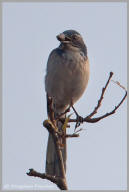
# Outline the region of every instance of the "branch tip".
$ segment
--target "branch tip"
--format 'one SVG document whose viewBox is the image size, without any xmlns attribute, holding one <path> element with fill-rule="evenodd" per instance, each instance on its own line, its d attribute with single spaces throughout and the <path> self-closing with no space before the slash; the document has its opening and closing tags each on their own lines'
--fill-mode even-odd
<svg viewBox="0 0 129 192">
<path fill-rule="evenodd" d="M 110 75 L 110 76 L 114 76 L 112 75 L 114 74 L 111 70 Z"/>
</svg>

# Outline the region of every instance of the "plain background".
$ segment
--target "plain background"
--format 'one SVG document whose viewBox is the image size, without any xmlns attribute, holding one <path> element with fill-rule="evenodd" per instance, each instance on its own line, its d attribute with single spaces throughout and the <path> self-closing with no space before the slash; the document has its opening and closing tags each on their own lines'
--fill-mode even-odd
<svg viewBox="0 0 129 192">
<path fill-rule="evenodd" d="M 47 181 L 36 178 L 27 177 L 26 173 L 30 167 L 38 171 L 44 172 L 47 140 L 48 133 L 42 126 L 43 120 L 47 118 L 46 111 L 46 104 L 44 86 L 44 79 L 47 60 L 49 54 L 51 50 L 60 44 L 56 39 L 56 35 L 67 29 L 75 29 L 81 33 L 87 45 L 90 64 L 90 79 L 88 87 L 83 96 L 75 106 L 80 115 L 84 116 L 90 113 L 94 108 L 100 96 L 102 88 L 105 84 L 111 70 L 114 72 L 113 79 L 119 82 L 126 87 L 127 81 L 127 19 L 126 3 L 4 3 L 3 6 L 3 127 L 2 131 L 3 137 L 3 188 L 6 189 L 57 189 L 55 185 Z M 95 124 L 83 124 L 82 127 L 86 130 L 81 132 L 80 138 L 68 139 L 67 178 L 69 189 L 122 189 L 126 189 L 127 159 L 126 153 L 127 147 L 127 102 L 124 102 L 116 114 Z M 105 95 L 103 104 L 97 116 L 110 111 L 120 100 L 124 94 L 123 90 L 115 84 L 112 81 Z M 69 132 L 73 131 L 72 127 Z"/>
</svg>

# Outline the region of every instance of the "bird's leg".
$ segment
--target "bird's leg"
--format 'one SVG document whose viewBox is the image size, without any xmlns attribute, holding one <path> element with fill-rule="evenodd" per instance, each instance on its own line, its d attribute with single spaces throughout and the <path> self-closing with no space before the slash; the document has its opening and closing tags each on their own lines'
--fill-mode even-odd
<svg viewBox="0 0 129 192">
<path fill-rule="evenodd" d="M 73 106 L 72 104 L 72 108 L 76 115 L 76 123 L 74 131 L 75 133 L 76 128 L 80 126 L 80 124 L 84 122 L 83 116 L 82 118 L 77 112 Z"/>
</svg>

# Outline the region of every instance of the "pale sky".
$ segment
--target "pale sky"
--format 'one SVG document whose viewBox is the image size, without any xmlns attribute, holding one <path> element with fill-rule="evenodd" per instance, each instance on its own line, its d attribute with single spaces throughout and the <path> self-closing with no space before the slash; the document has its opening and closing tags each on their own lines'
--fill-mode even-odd
<svg viewBox="0 0 129 192">
<path fill-rule="evenodd" d="M 56 185 L 46 180 L 30 177 L 25 174 L 30 167 L 40 172 L 44 172 L 45 168 L 45 163 L 47 140 L 48 133 L 42 126 L 42 122 L 47 118 L 46 107 L 46 97 L 44 87 L 44 79 L 47 61 L 49 55 L 52 49 L 56 48 L 59 44 L 56 38 L 57 35 L 65 30 L 72 29 L 77 30 L 83 37 L 88 49 L 88 55 L 90 63 L 90 78 L 88 86 L 83 96 L 74 106 L 80 115 L 85 116 L 89 114 L 94 108 L 100 96 L 101 91 L 109 76 L 110 71 L 114 72 L 113 80 L 118 81 L 127 88 L 127 8 L 126 3 L 3 3 L 3 100 L 3 127 L 2 131 L 3 137 L 3 174 L 2 176 L 4 189 L 37 189 L 48 190 L 57 189 Z M 80 137 L 67 140 L 68 151 L 67 168 L 67 173 L 66 175 L 69 189 L 92 190 L 96 189 L 100 190 L 125 190 L 127 185 L 126 177 L 127 171 L 127 100 L 124 103 L 115 114 L 95 124 L 86 123 L 80 126 L 86 130 L 80 133 Z M 110 111 L 117 105 L 125 93 L 121 88 L 111 82 L 105 95 L 103 103 L 96 117 Z M 73 125 L 69 131 L 73 133 Z"/>
</svg>

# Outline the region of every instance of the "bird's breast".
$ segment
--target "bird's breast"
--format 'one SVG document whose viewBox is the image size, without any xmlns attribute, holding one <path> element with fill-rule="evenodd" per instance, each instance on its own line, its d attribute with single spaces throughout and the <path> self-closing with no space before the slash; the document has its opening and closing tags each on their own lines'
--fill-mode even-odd
<svg viewBox="0 0 129 192">
<path fill-rule="evenodd" d="M 56 49 L 50 58 L 48 62 L 47 73 L 45 80 L 46 92 L 47 90 L 48 95 L 52 97 L 56 107 L 56 110 L 61 111 L 65 109 L 71 102 L 71 100 L 74 104 L 82 95 L 83 94 L 88 83 L 89 75 L 89 63 L 88 58 L 84 57 L 85 56 L 79 53 L 81 52 L 63 52 L 62 50 Z"/>
<path fill-rule="evenodd" d="M 64 63 L 64 67 L 68 68 L 71 73 L 75 72 L 76 70 L 78 71 L 80 70 L 78 69 L 83 70 L 85 66 L 86 57 L 82 56 L 80 51 L 80 53 L 78 52 L 72 52 L 68 51 L 70 52 L 64 52 L 62 55 L 62 60 L 64 60 L 63 65 Z"/>
<path fill-rule="evenodd" d="M 83 56 L 79 53 L 66 53 L 62 54 L 62 56 L 64 61 L 63 64 L 64 75 L 66 78 L 65 77 L 64 87 L 65 93 L 67 93 L 66 97 L 74 99 L 73 100 L 73 102 L 75 102 L 80 98 L 84 91 L 88 83 L 89 75 L 89 63 L 88 58 L 87 58 Z"/>
</svg>

